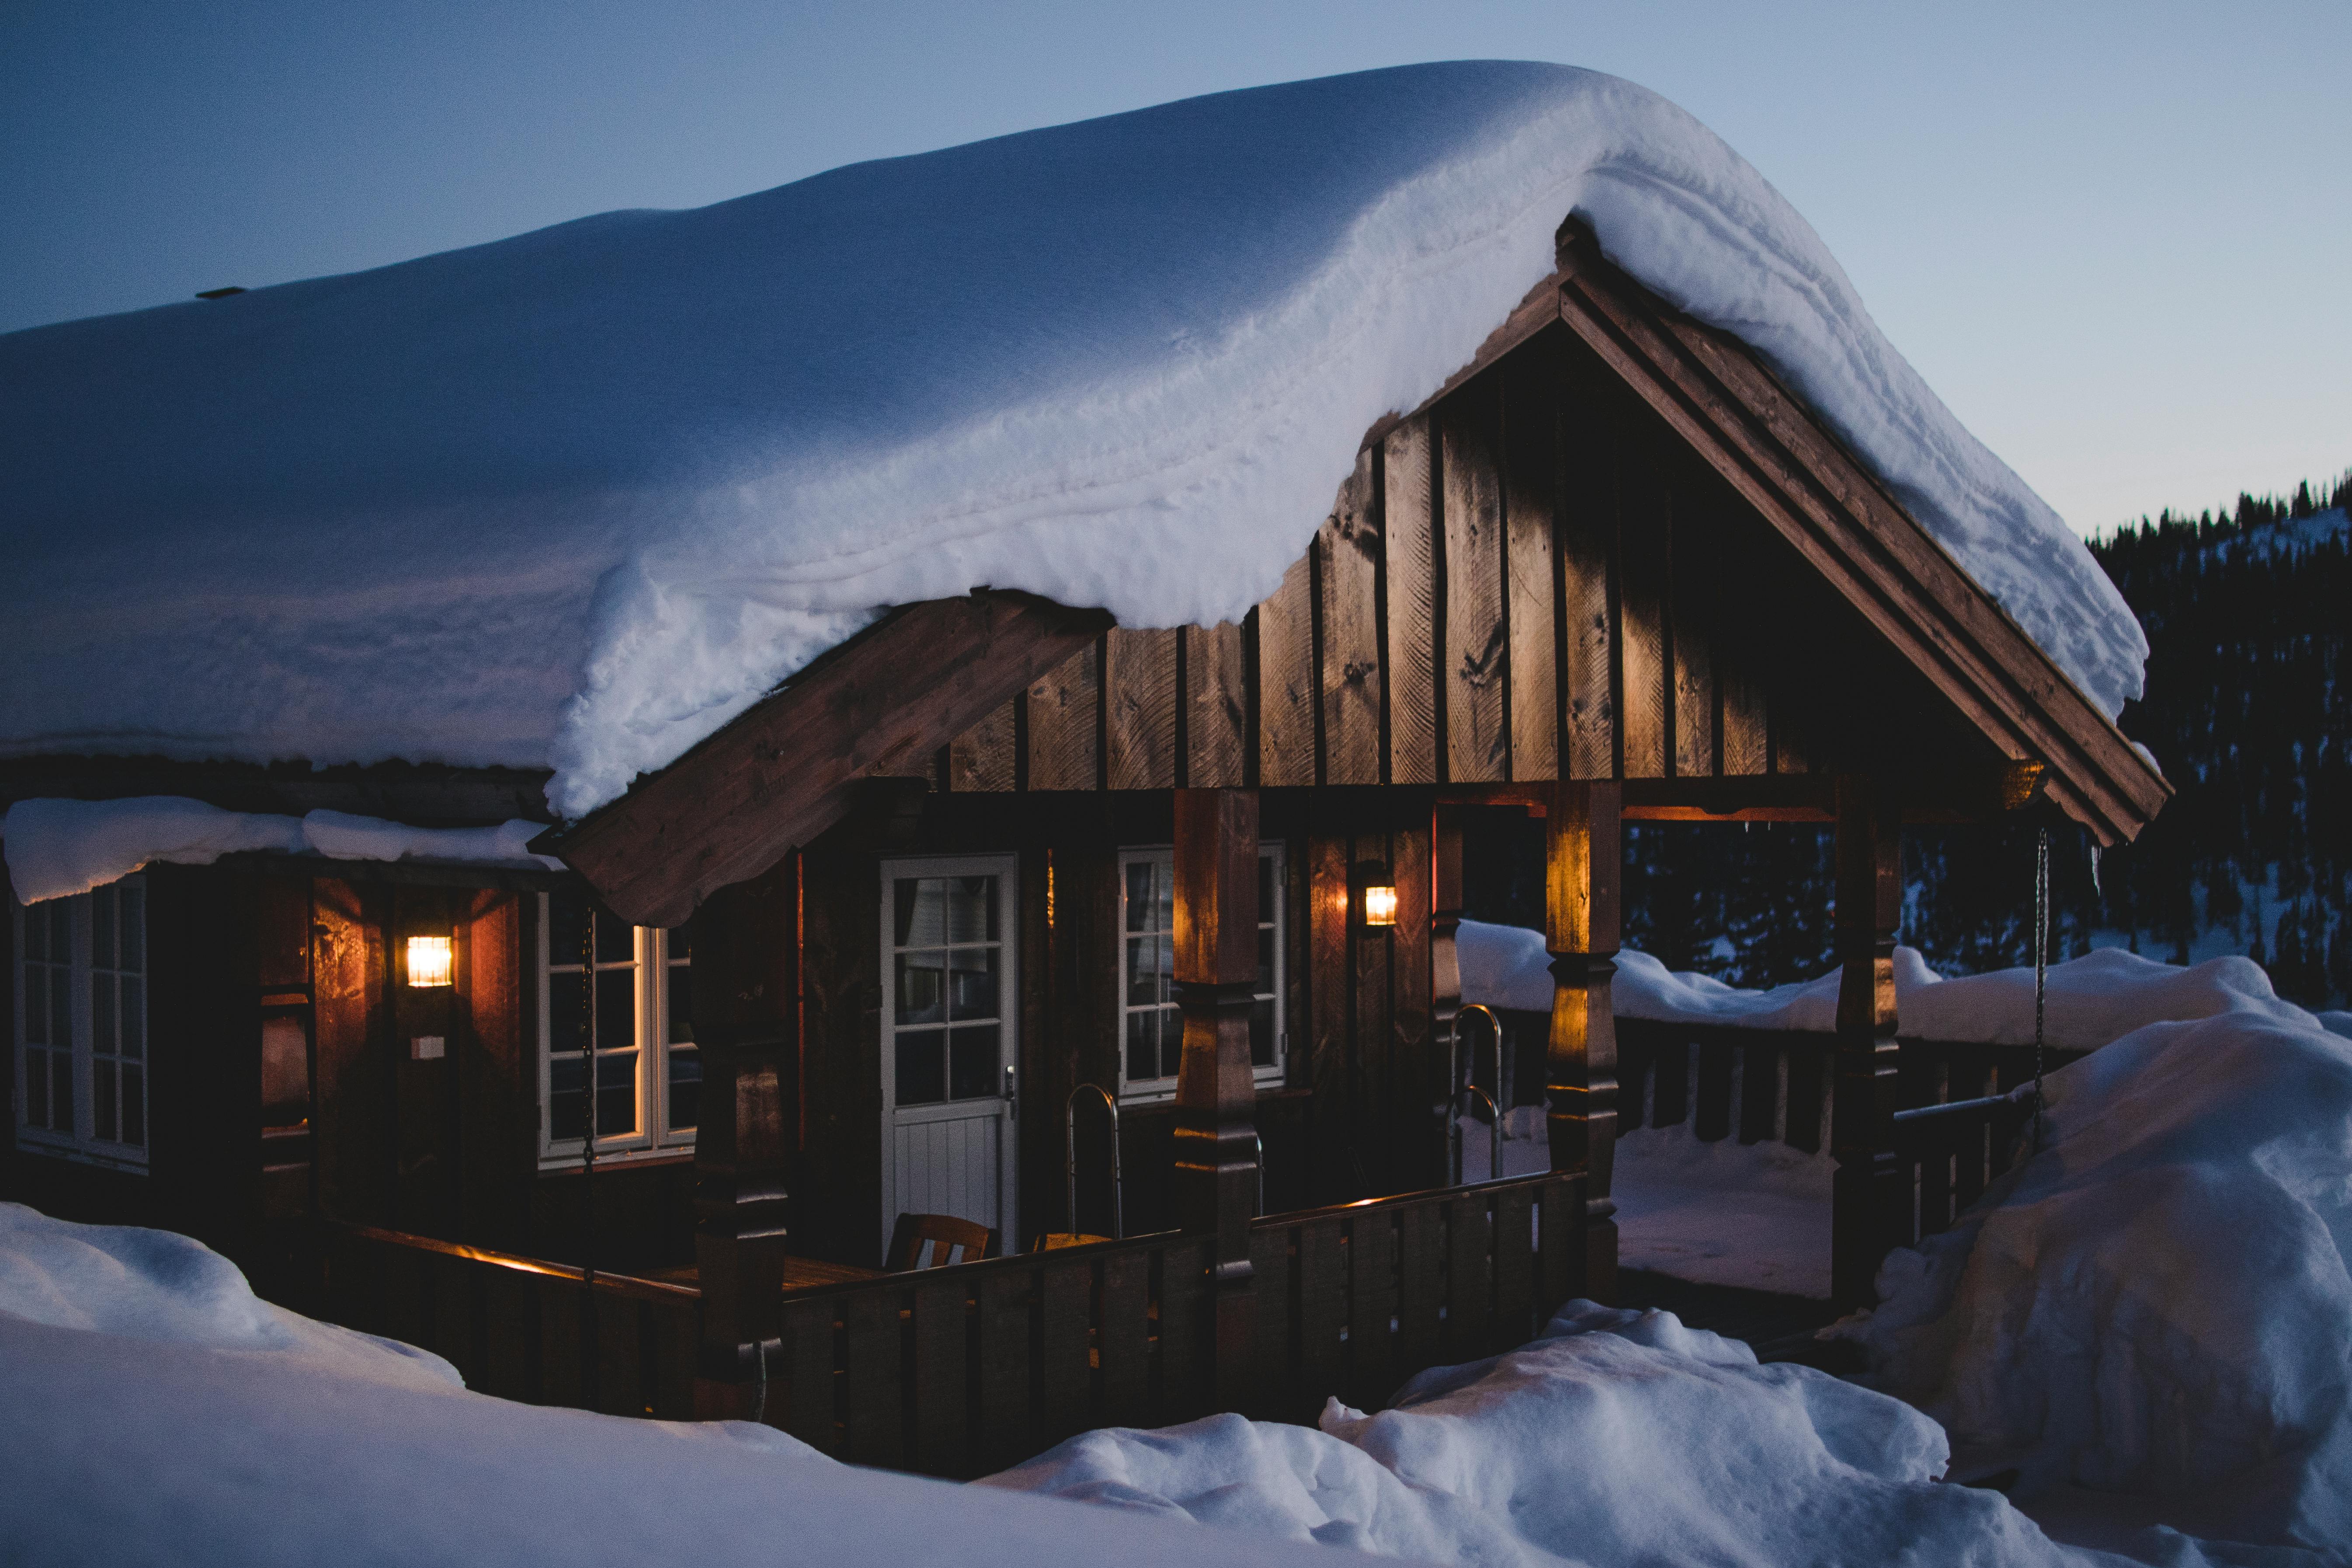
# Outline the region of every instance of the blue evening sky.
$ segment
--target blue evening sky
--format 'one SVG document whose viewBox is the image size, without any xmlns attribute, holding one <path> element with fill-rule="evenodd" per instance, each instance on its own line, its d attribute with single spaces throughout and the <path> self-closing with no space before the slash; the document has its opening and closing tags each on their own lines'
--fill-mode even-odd
<svg viewBox="0 0 2352 1568">
<path fill-rule="evenodd" d="M 616 207 L 697 205 L 830 168 L 1220 89 L 1430 58 L 1518 57 L 1584 65 L 1632 78 L 1682 103 L 1742 151 L 1822 232 L 1890 336 L 1966 421 L 2080 529 L 2341 472 L 2352 458 L 2352 5 L 2341 0 L 2233 4 L 1964 4 L 1311 3 L 792 5 L 725 0 L 566 4 L 130 4 L 118 0 L 0 0 L 0 331 L 171 301 L 223 283 L 252 286 L 374 266 Z"/>
</svg>

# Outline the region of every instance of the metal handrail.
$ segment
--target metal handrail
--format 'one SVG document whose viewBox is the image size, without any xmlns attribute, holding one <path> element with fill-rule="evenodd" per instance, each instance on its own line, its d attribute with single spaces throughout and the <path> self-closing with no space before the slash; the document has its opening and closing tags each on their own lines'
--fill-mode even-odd
<svg viewBox="0 0 2352 1568">
<path fill-rule="evenodd" d="M 1454 1185 L 1465 1185 L 1463 1167 L 1465 1152 L 1458 1125 L 1461 1103 L 1465 1096 L 1475 1096 L 1486 1102 L 1490 1115 L 1490 1167 L 1488 1180 L 1499 1178 L 1503 1173 L 1502 1146 L 1505 1137 L 1503 1120 L 1494 1099 L 1474 1084 L 1468 1084 L 1456 1093 L 1449 1109 L 1449 1126 L 1454 1144 L 1453 1172 Z"/>
<path fill-rule="evenodd" d="M 1111 1175 L 1113 1187 L 1113 1239 L 1123 1239 L 1123 1178 L 1120 1157 L 1119 1121 L 1118 1105 L 1112 1094 L 1090 1082 L 1078 1084 L 1066 1100 L 1066 1164 L 1068 1201 L 1067 1219 L 1073 1235 L 1079 1234 L 1077 1209 L 1077 1163 L 1076 1145 L 1076 1108 L 1081 1095 L 1090 1091 L 1101 1100 L 1110 1118 Z"/>
<path fill-rule="evenodd" d="M 1475 1051 L 1469 1069 L 1465 1071 L 1462 1053 L 1463 1035 L 1461 1025 L 1463 1016 L 1475 1012 L 1486 1017 L 1495 1047 L 1496 1089 L 1502 1089 L 1504 1036 L 1498 1015 L 1487 1005 L 1473 1003 L 1459 1005 L 1448 1024 L 1449 1091 L 1445 1106 L 1451 1179 L 1455 1185 L 1463 1182 L 1465 1151 L 1457 1121 L 1464 1089 L 1475 1089 Z M 1477 1090 L 1487 1102 L 1493 1121 L 1497 1145 L 1490 1175 L 1500 1174 L 1499 1140 L 1508 1135 L 1502 1131 L 1502 1120 L 1495 1097 Z"/>
</svg>

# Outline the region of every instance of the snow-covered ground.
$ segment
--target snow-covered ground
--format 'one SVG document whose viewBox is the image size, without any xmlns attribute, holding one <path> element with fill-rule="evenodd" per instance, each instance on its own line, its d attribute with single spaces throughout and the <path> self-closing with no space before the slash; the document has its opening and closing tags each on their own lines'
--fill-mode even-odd
<svg viewBox="0 0 2352 1568">
<path fill-rule="evenodd" d="M 888 604 L 1015 586 L 1149 626 L 1239 619 L 1303 552 L 1373 423 L 1433 394 L 1550 268 L 1562 219 L 1587 219 L 1607 254 L 1675 305 L 1746 340 L 2098 705 L 2112 713 L 2142 686 L 2141 628 L 2076 535 L 1957 419 L 1886 340 L 1818 235 L 1759 173 L 1686 112 L 1629 81 L 1561 66 L 1490 61 L 1422 65 L 1239 91 L 849 168 L 691 212 L 616 212 L 390 268 L 0 336 L 1 610 L 16 673 L 0 693 L 0 753 L 64 750 L 249 759 L 554 766 L 553 805 L 576 816 L 681 752 Z"/>
</svg>

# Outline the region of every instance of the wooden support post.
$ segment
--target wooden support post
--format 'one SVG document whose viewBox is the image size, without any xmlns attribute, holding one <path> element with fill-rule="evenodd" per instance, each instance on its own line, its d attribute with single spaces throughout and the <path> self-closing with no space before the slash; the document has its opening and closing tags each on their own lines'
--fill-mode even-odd
<svg viewBox="0 0 2352 1568">
<path fill-rule="evenodd" d="M 1175 980 L 1182 1017 L 1182 1044 L 1177 1099 L 1174 1180 L 1177 1218 L 1183 1229 L 1213 1234 L 1211 1272 L 1214 1286 L 1214 1379 L 1218 1408 L 1232 1411 L 1248 1401 L 1255 1363 L 1251 1340 L 1255 1317 L 1249 1242 L 1258 1183 L 1249 1020 L 1257 972 L 1258 799 L 1254 790 L 1222 788 L 1175 791 Z"/>
<path fill-rule="evenodd" d="M 1874 1277 L 1887 1251 L 1908 1233 L 1903 1211 L 1908 1200 L 1893 1144 L 1899 1061 L 1892 958 L 1902 900 L 1899 803 L 1883 780 L 1843 774 L 1835 780 L 1835 942 L 1843 973 L 1837 1010 L 1832 1140 L 1835 1168 L 1832 1191 L 1832 1300 L 1846 1310 L 1875 1301 Z"/>
<path fill-rule="evenodd" d="M 696 1251 L 701 1293 L 701 1345 L 695 1388 L 697 1419 L 748 1418 L 751 1414 L 761 1345 L 781 1336 L 787 1186 L 796 1142 L 799 1028 L 799 858 L 796 852 L 756 879 L 722 888 L 703 905 L 696 922 L 694 1023 L 703 1065 L 702 1112 L 696 1143 Z M 780 1391 L 766 1400 L 764 1415 L 780 1422 L 786 1408 Z M 774 1378 L 782 1369 L 772 1361 L 765 1373 Z"/>
<path fill-rule="evenodd" d="M 1439 804 L 1434 810 L 1432 838 L 1431 892 L 1432 1035 L 1440 1054 L 1443 1080 L 1437 1107 L 1441 1157 L 1446 1162 L 1436 1185 L 1450 1184 L 1458 1179 L 1453 1166 L 1454 1119 L 1461 1108 L 1455 1101 L 1462 1044 L 1459 1019 L 1462 999 L 1457 939 L 1463 903 L 1463 842 L 1461 807 Z"/>
<path fill-rule="evenodd" d="M 1617 1235 L 1610 1193 L 1616 1128 L 1617 1064 L 1611 983 L 1620 940 L 1621 818 L 1622 787 L 1616 781 L 1561 782 L 1553 786 L 1547 827 L 1547 936 L 1555 984 L 1548 1059 L 1549 1123 L 1552 1169 L 1587 1172 L 1588 1293 L 1601 1301 L 1612 1300 L 1616 1290 Z"/>
</svg>

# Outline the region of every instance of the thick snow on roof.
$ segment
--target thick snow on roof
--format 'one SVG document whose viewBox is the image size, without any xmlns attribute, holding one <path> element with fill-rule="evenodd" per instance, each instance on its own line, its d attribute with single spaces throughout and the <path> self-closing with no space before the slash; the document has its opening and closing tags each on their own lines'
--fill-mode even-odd
<svg viewBox="0 0 2352 1568">
<path fill-rule="evenodd" d="M 554 765 L 557 808 L 580 815 L 671 759 L 882 606 L 994 584 L 1161 626 L 1238 617 L 1304 550 L 1370 426 L 1432 394 L 1551 267 L 1557 225 L 1581 215 L 1611 257 L 1672 301 L 1748 341 L 2103 708 L 2137 692 L 2145 646 L 2135 620 L 2064 524 L 1956 420 L 1880 333 L 1820 237 L 1759 174 L 1685 112 L 1633 83 L 1559 66 L 1478 62 L 1405 68 L 1225 94 L 835 172 L 693 212 L 618 212 L 399 266 L 0 337 L 0 535 L 10 558 L 0 608 L 13 633 L 0 750 L 155 752 L 183 756 Z"/>
</svg>

